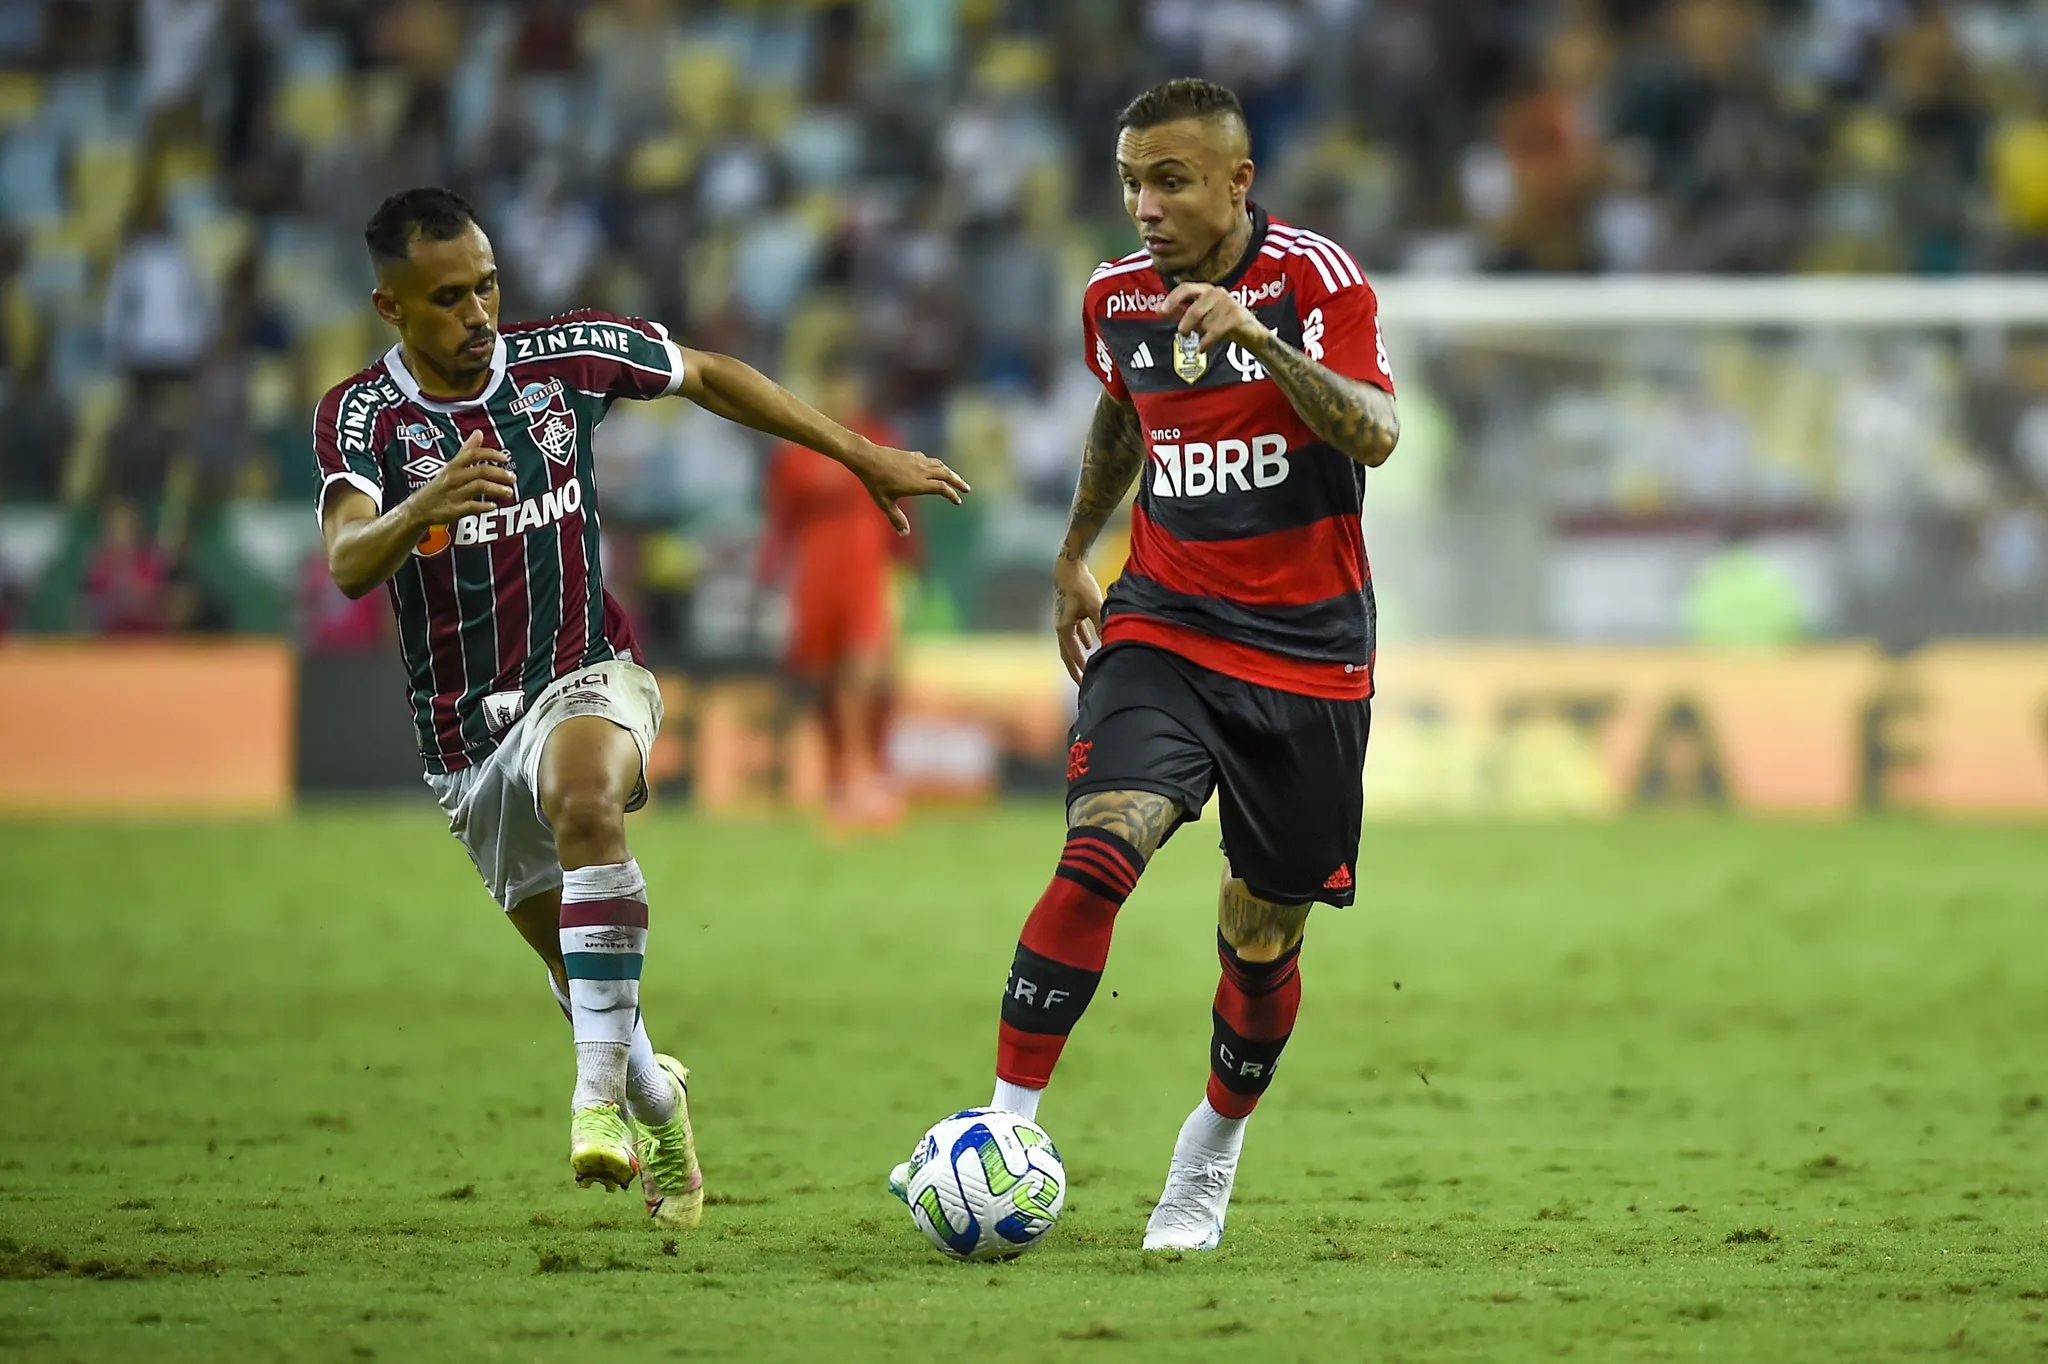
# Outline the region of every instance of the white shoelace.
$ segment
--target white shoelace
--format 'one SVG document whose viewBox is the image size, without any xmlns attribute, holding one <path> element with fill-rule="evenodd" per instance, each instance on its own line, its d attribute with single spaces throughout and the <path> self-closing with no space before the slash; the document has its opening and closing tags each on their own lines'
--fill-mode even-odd
<svg viewBox="0 0 2048 1364">
<path fill-rule="evenodd" d="M 1163 1200 L 1160 1210 L 1175 1225 L 1207 1230 L 1219 1217 L 1218 1205 L 1227 1195 L 1234 1180 L 1234 1166 L 1220 1161 L 1208 1161 L 1200 1164 L 1174 1164 L 1170 1171 L 1168 1199 Z"/>
</svg>

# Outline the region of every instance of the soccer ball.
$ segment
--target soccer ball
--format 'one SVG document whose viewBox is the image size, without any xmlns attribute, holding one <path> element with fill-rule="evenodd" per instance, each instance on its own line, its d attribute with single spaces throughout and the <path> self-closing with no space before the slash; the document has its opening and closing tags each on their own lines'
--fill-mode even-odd
<svg viewBox="0 0 2048 1364">
<path fill-rule="evenodd" d="M 976 1108 L 940 1120 L 922 1137 L 912 1157 L 906 1197 L 914 1222 L 943 1254 L 962 1261 L 1015 1258 L 1039 1243 L 1055 1225 L 1065 1204 L 1066 1173 L 1054 1144 L 1042 1128 L 1016 1114 Z"/>
</svg>

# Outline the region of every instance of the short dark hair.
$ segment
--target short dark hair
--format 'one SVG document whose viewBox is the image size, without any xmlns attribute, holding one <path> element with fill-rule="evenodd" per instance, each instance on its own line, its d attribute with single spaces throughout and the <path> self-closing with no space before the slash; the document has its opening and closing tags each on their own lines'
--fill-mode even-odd
<svg viewBox="0 0 2048 1364">
<path fill-rule="evenodd" d="M 367 224 L 363 237 L 373 260 L 380 262 L 406 260 L 413 241 L 449 241 L 461 235 L 476 221 L 473 207 L 460 195 L 441 187 L 417 187 L 393 194 L 382 202 Z"/>
<path fill-rule="evenodd" d="M 1194 118 L 1234 117 L 1241 125 L 1246 123 L 1243 107 L 1237 95 L 1225 86 L 1199 78 L 1183 77 L 1168 80 L 1150 87 L 1129 103 L 1119 114 L 1117 131 L 1148 128 L 1175 121 Z"/>
</svg>

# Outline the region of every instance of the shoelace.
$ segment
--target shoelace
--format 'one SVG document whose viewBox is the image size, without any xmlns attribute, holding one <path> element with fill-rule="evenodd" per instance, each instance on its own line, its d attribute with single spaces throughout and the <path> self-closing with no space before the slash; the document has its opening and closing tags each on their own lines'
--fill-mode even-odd
<svg viewBox="0 0 2048 1364">
<path fill-rule="evenodd" d="M 643 1163 L 655 1175 L 658 1186 L 666 1192 L 684 1191 L 690 1177 L 685 1146 L 679 1135 L 673 1142 L 663 1139 L 655 1129 L 647 1127 L 648 1143 L 652 1150 L 642 1152 Z"/>
<path fill-rule="evenodd" d="M 626 1123 L 618 1110 L 608 1105 L 583 1110 L 576 1115 L 576 1122 L 584 1131 L 594 1131 L 609 1140 L 630 1140 L 630 1133 Z"/>
<path fill-rule="evenodd" d="M 1211 1203 L 1230 1186 L 1234 1173 L 1233 1167 L 1214 1161 L 1196 1165 L 1177 1165 L 1171 1172 L 1170 1182 L 1192 1187 L 1205 1198 L 1199 1207 L 1177 1201 L 1167 1207 L 1167 1214 L 1177 1222 L 1192 1225 L 1205 1224 L 1216 1215 Z"/>
</svg>

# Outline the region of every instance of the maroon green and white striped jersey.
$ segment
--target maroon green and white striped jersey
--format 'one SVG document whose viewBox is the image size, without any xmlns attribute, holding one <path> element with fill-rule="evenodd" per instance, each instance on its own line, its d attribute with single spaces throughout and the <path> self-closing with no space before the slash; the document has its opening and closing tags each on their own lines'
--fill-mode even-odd
<svg viewBox="0 0 2048 1364">
<path fill-rule="evenodd" d="M 635 643 L 626 617 L 604 587 L 591 438 L 612 403 L 621 398 L 650 399 L 677 393 L 683 376 L 681 352 L 658 323 L 584 311 L 502 329 L 485 389 L 471 401 L 441 402 L 424 397 L 395 345 L 379 362 L 327 392 L 314 417 L 321 511 L 336 483 L 346 483 L 388 510 L 432 478 L 472 432 L 507 454 L 518 484 L 518 498 L 499 509 L 430 532 L 388 584 L 406 666 L 414 721 L 428 772 L 445 773 L 474 765 L 493 751 L 509 719 L 560 677 L 592 663 L 634 655 Z"/>
</svg>

